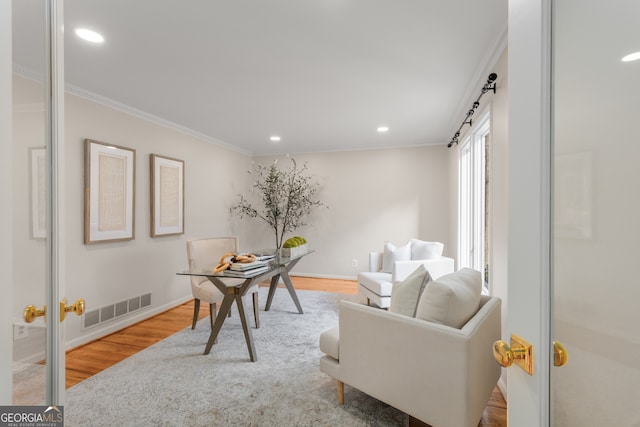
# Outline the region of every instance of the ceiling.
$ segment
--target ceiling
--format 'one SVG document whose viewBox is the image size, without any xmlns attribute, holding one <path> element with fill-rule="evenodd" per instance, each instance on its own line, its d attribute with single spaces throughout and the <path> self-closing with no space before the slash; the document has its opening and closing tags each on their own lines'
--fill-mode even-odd
<svg viewBox="0 0 640 427">
<path fill-rule="evenodd" d="M 65 77 L 68 87 L 164 121 L 197 135 L 257 155 L 384 148 L 448 143 L 484 82 L 493 56 L 505 45 L 507 21 L 507 0 L 152 0 L 65 0 Z M 23 70 L 42 70 L 40 45 L 43 35 L 36 0 L 14 1 L 14 63 Z M 100 32 L 106 41 L 95 45 L 80 39 L 72 31 L 79 26 Z M 390 127 L 386 134 L 375 131 L 381 125 Z M 274 134 L 282 138 L 277 144 L 269 140 Z"/>
</svg>

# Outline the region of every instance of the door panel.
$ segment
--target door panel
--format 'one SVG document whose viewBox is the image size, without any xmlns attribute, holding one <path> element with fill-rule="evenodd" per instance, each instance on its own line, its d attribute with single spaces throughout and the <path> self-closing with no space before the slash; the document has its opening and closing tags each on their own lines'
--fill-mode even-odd
<svg viewBox="0 0 640 427">
<path fill-rule="evenodd" d="M 640 427 L 640 412 L 636 409 L 640 398 L 640 367 L 637 362 L 640 339 L 637 328 L 640 323 L 640 290 L 634 268 L 637 263 L 640 234 L 640 193 L 637 189 L 640 179 L 640 169 L 637 165 L 640 154 L 640 128 L 634 124 L 640 116 L 640 62 L 621 62 L 623 55 L 640 51 L 639 2 L 631 0 L 592 1 L 588 8 L 580 0 L 559 0 L 554 3 L 553 73 L 555 85 L 553 97 L 554 115 L 553 139 L 554 143 L 554 192 L 553 325 L 552 337 L 564 344 L 569 355 L 569 363 L 564 367 L 551 370 L 553 422 L 559 426 L 607 425 Z"/>
<path fill-rule="evenodd" d="M 12 307 L 13 339 L 13 404 L 40 405 L 62 405 L 64 386 L 64 352 L 61 344 L 59 316 L 62 269 L 62 231 L 59 226 L 61 215 L 61 196 L 59 190 L 61 183 L 59 156 L 63 132 L 62 88 L 63 84 L 62 67 L 58 58 L 62 58 L 61 40 L 62 2 L 54 0 L 14 0 L 12 4 L 13 62 L 12 90 L 13 94 L 12 183 L 12 219 L 13 289 Z M 46 305 L 46 313 L 28 322 L 23 319 L 26 306 L 33 306 L 39 314 Z"/>
<path fill-rule="evenodd" d="M 47 225 L 46 210 L 47 190 L 46 146 L 47 130 L 44 81 L 45 71 L 45 2 L 41 0 L 13 0 L 13 63 L 14 67 L 13 82 L 13 252 L 14 259 L 13 318 L 14 331 L 13 344 L 13 357 L 14 377 L 13 404 L 39 405 L 45 403 L 46 365 L 46 323 L 42 317 L 27 324 L 23 318 L 23 309 L 30 304 L 40 308 L 46 305 L 47 255 Z"/>
</svg>

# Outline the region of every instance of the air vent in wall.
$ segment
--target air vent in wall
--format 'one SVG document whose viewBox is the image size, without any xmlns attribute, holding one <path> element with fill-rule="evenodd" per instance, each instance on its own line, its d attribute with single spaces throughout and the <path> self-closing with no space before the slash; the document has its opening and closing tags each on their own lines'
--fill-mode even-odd
<svg viewBox="0 0 640 427">
<path fill-rule="evenodd" d="M 94 310 L 88 311 L 84 314 L 83 329 L 90 328 L 111 320 L 121 317 L 139 309 L 151 306 L 151 293 L 147 293 L 142 295 L 102 307 Z"/>
</svg>

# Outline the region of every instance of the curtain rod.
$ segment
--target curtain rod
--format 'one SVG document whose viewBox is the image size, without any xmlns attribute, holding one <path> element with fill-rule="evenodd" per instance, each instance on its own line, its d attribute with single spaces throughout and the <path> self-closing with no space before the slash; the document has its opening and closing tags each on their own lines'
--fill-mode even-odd
<svg viewBox="0 0 640 427">
<path fill-rule="evenodd" d="M 496 84 L 494 83 L 497 77 L 497 73 L 491 73 L 488 77 L 487 81 L 483 87 L 480 94 L 476 100 L 473 104 L 471 109 L 467 113 L 466 117 L 463 122 L 460 126 L 447 146 L 449 149 L 455 143 L 457 146 L 459 143 L 458 138 L 459 138 L 461 129 L 465 124 L 469 124 L 469 126 L 472 126 L 472 121 L 471 117 L 479 106 L 479 102 L 483 95 L 487 92 L 491 90 L 495 93 L 496 91 Z"/>
</svg>

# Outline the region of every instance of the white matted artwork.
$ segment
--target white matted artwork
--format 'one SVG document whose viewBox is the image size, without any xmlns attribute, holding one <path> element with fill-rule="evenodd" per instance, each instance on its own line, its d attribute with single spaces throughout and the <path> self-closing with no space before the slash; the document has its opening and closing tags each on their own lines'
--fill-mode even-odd
<svg viewBox="0 0 640 427">
<path fill-rule="evenodd" d="M 135 167 L 135 150 L 128 148 L 85 139 L 85 218 L 84 243 L 88 244 L 111 241 L 130 240 L 134 238 Z"/>
<path fill-rule="evenodd" d="M 30 158 L 30 179 L 31 201 L 31 239 L 42 239 L 46 238 L 46 151 L 45 147 L 34 147 L 29 148 Z"/>
<path fill-rule="evenodd" d="M 184 161 L 154 154 L 150 154 L 151 188 L 151 237 L 184 234 Z"/>
</svg>

